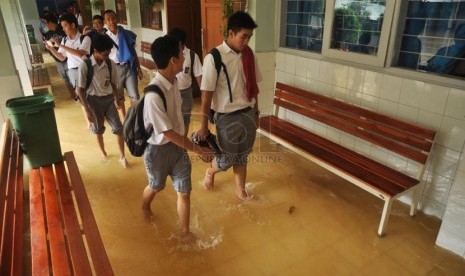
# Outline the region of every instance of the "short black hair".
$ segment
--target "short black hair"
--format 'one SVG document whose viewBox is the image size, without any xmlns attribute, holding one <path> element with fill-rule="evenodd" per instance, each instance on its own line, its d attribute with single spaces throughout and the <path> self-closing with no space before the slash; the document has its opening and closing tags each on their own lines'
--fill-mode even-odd
<svg viewBox="0 0 465 276">
<path fill-rule="evenodd" d="M 179 41 L 175 38 L 169 35 L 165 35 L 165 36 L 157 38 L 151 45 L 151 55 L 154 61 L 159 69 L 167 69 L 170 59 L 173 57 L 179 58 Z"/>
<path fill-rule="evenodd" d="M 44 19 L 46 23 L 53 23 L 57 24 L 58 23 L 58 19 L 54 14 L 50 13 L 46 14 L 43 18 Z"/>
<path fill-rule="evenodd" d="M 179 28 L 174 28 L 170 31 L 169 30 L 168 35 L 172 36 L 182 43 L 184 45 L 185 45 L 186 37 L 186 33 L 183 29 Z"/>
<path fill-rule="evenodd" d="M 104 11 L 103 16 L 105 16 L 105 15 L 110 13 L 115 14 L 115 17 L 117 15 L 116 12 L 110 9 L 108 9 Z"/>
<path fill-rule="evenodd" d="M 92 19 L 92 20 L 96 20 L 97 19 L 102 21 L 103 23 L 104 21 L 104 20 L 103 16 L 102 16 L 98 14 L 96 15 L 94 15 Z"/>
<path fill-rule="evenodd" d="M 258 27 L 254 20 L 252 18 L 248 13 L 241 11 L 237 11 L 228 18 L 227 28 L 229 32 L 229 30 L 231 30 L 235 33 L 239 32 L 242 29 L 248 29 L 252 30 Z"/>
<path fill-rule="evenodd" d="M 69 23 L 70 25 L 73 24 L 74 24 L 77 29 L 78 25 L 77 18 L 73 15 L 69 13 L 62 15 L 59 20 L 61 25 L 61 22 L 65 21 Z"/>
<path fill-rule="evenodd" d="M 113 41 L 108 35 L 101 34 L 97 34 L 92 37 L 92 46 L 96 51 L 101 52 L 109 50 L 111 50 L 113 47 L 114 46 Z"/>
</svg>

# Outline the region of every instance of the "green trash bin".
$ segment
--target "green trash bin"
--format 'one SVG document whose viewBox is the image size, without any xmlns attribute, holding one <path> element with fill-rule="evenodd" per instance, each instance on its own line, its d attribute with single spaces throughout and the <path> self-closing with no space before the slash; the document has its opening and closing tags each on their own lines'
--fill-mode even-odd
<svg viewBox="0 0 465 276">
<path fill-rule="evenodd" d="M 30 44 L 36 44 L 36 40 L 35 36 L 34 27 L 31 25 L 26 25 L 26 28 L 28 37 Z"/>
<path fill-rule="evenodd" d="M 29 96 L 10 99 L 6 102 L 7 113 L 10 117 L 13 127 L 16 131 L 24 153 L 29 163 L 30 167 L 35 168 L 58 162 L 63 160 L 59 139 L 54 111 L 54 103 L 52 95 L 46 94 L 47 95 Z"/>
</svg>

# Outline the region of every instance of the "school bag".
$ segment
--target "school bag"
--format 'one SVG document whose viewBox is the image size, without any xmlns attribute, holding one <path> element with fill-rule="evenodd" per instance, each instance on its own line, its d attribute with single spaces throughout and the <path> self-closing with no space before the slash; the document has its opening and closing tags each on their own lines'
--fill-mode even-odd
<svg viewBox="0 0 465 276">
<path fill-rule="evenodd" d="M 86 93 L 89 88 L 93 78 L 94 74 L 92 63 L 90 58 L 88 58 L 84 60 L 87 66 L 87 68 L 86 85 L 84 90 Z M 112 65 L 110 59 L 106 58 L 105 61 L 109 70 L 110 78 L 110 82 L 111 84 L 112 69 Z"/>
<path fill-rule="evenodd" d="M 144 90 L 144 95 L 141 99 L 137 100 L 133 106 L 129 108 L 124 121 L 123 126 L 123 137 L 127 147 L 132 155 L 138 157 L 142 156 L 148 144 L 147 140 L 152 136 L 153 129 L 146 131 L 144 124 L 144 98 L 147 93 L 155 93 L 159 95 L 162 100 L 166 112 L 167 110 L 167 106 L 165 97 L 163 93 L 160 88 L 156 85 L 148 85 Z"/>
<path fill-rule="evenodd" d="M 222 67 L 225 74 L 227 81 L 228 88 L 229 92 L 230 100 L 231 104 L 233 102 L 232 95 L 231 87 L 230 82 L 229 76 L 227 71 L 226 66 L 222 61 L 222 59 L 219 51 L 217 48 L 213 48 L 209 53 L 213 56 L 214 61 L 216 70 L 217 72 L 217 76 L 219 76 Z"/>
</svg>

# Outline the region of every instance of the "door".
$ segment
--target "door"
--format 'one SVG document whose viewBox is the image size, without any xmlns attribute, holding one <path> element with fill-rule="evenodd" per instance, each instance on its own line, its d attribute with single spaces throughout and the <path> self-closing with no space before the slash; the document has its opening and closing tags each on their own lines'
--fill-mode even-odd
<svg viewBox="0 0 465 276">
<path fill-rule="evenodd" d="M 202 52 L 203 58 L 213 48 L 221 44 L 224 39 L 223 34 L 219 31 L 223 23 L 222 14 L 221 0 L 201 0 L 202 31 L 203 42 L 202 47 Z"/>
</svg>

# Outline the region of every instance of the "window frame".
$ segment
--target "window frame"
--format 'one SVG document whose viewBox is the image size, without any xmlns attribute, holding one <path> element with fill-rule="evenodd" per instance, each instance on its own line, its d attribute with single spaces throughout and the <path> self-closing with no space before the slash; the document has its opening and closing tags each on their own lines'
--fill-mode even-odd
<svg viewBox="0 0 465 276">
<path fill-rule="evenodd" d="M 384 58 L 383 62 L 371 62 L 365 63 L 360 58 L 363 54 L 349 53 L 352 54 L 340 57 L 341 54 L 349 54 L 346 52 L 330 55 L 323 53 L 325 46 L 330 44 L 331 34 L 329 30 L 329 37 L 326 33 L 329 28 L 332 32 L 332 28 L 326 26 L 331 26 L 334 18 L 329 16 L 331 25 L 327 25 L 327 13 L 330 9 L 333 14 L 334 0 L 326 0 L 325 27 L 323 37 L 323 47 L 321 53 L 306 51 L 307 50 L 288 48 L 281 45 L 281 37 L 285 35 L 285 28 L 281 29 L 282 23 L 283 6 L 282 1 L 276 1 L 277 5 L 276 10 L 276 29 L 277 33 L 275 41 L 277 52 L 323 61 L 344 65 L 364 70 L 368 70 L 416 80 L 458 89 L 465 90 L 465 80 L 459 77 L 440 75 L 432 73 L 415 71 L 396 66 L 396 61 L 400 47 L 402 32 L 402 27 L 405 23 L 402 19 L 402 14 L 406 15 L 406 1 L 392 0 L 387 1 L 393 3 L 393 10 L 390 17 L 385 14 L 385 21 L 389 20 L 390 24 L 389 34 L 387 40 L 384 50 Z M 380 46 L 379 53 L 382 51 Z M 383 29 L 385 23 L 383 21 Z"/>
</svg>

